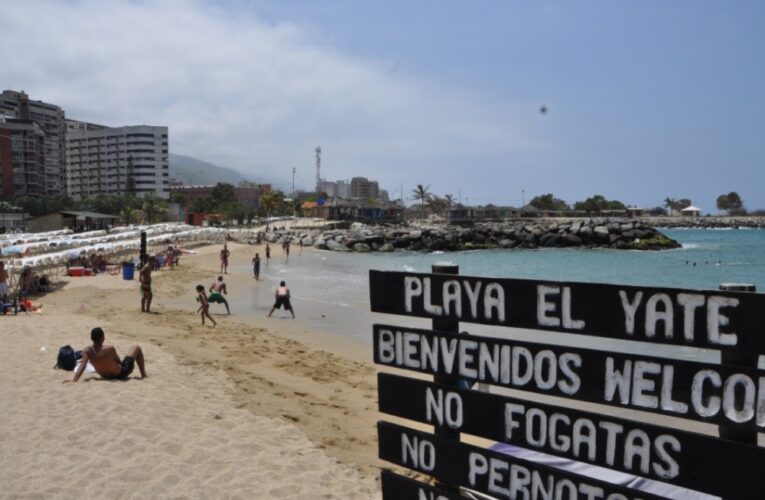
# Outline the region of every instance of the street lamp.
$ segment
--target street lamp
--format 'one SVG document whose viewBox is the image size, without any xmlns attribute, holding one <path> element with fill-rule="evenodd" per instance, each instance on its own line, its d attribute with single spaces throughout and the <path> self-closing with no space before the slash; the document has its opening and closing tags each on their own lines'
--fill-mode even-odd
<svg viewBox="0 0 765 500">
<path fill-rule="evenodd" d="M 296 168 L 292 166 L 292 197 L 293 213 L 293 217 L 297 216 L 296 215 L 295 196 L 295 178 Z"/>
</svg>

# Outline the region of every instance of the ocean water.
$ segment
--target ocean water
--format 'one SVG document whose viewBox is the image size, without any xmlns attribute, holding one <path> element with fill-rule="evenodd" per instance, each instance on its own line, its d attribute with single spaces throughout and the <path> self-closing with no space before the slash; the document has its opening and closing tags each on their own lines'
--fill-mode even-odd
<svg viewBox="0 0 765 500">
<path fill-rule="evenodd" d="M 426 272 L 430 272 L 432 264 L 447 262 L 458 265 L 463 275 L 622 284 L 699 289 L 717 289 L 722 282 L 741 282 L 755 284 L 759 292 L 765 292 L 765 231 L 748 229 L 732 230 L 705 230 L 677 229 L 663 231 L 681 243 L 683 248 L 658 252 L 611 250 L 553 249 L 525 250 L 483 250 L 448 253 L 426 253 L 404 252 L 359 254 L 324 251 L 299 251 L 295 246 L 288 260 L 279 249 L 274 248 L 274 258 L 262 271 L 263 285 L 236 306 L 237 311 L 248 310 L 259 316 L 268 312 L 273 299 L 273 291 L 280 280 L 285 280 L 291 289 L 298 320 L 305 321 L 310 328 L 321 329 L 367 343 L 371 341 L 371 323 L 384 322 L 428 328 L 430 321 L 370 313 L 368 275 L 369 269 Z M 493 328 L 469 324 L 469 330 L 474 333 L 490 334 Z M 241 266 L 241 272 L 251 272 L 249 266 Z M 555 342 L 566 343 L 566 337 L 562 337 Z"/>
</svg>

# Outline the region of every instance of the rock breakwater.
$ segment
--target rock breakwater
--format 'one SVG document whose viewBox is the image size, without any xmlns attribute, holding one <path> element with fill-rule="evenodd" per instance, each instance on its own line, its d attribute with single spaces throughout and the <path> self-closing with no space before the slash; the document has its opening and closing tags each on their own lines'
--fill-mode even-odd
<svg viewBox="0 0 765 500">
<path fill-rule="evenodd" d="M 300 242 L 304 245 L 326 250 L 365 252 L 375 251 L 386 252 L 397 250 L 424 251 L 454 251 L 501 248 L 505 249 L 520 248 L 527 249 L 565 247 L 658 250 L 676 248 L 681 245 L 644 222 L 624 219 L 585 218 L 564 221 L 525 220 L 480 224 L 470 227 L 444 226 L 394 225 L 370 226 L 355 222 L 349 229 L 297 231 L 276 231 L 265 238 L 273 243 L 289 240 L 294 244 Z"/>
</svg>

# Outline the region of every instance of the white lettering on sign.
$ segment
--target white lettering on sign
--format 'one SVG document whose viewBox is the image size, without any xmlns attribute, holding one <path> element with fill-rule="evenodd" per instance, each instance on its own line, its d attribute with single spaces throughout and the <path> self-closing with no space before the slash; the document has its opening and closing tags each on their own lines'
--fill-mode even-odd
<svg viewBox="0 0 765 500">
<path fill-rule="evenodd" d="M 732 422 L 743 423 L 753 420 L 758 427 L 765 427 L 765 376 L 755 378 L 743 373 L 733 373 L 724 379 L 719 372 L 713 369 L 702 369 L 693 374 L 690 390 L 675 390 L 674 365 L 640 360 L 634 361 L 627 359 L 619 366 L 614 358 L 610 356 L 606 358 L 605 372 L 604 401 L 653 409 L 659 409 L 681 415 L 691 413 L 704 418 L 716 417 L 719 413 Z M 672 399 L 674 393 L 686 394 L 690 392 L 690 404 Z"/>
<path fill-rule="evenodd" d="M 463 423 L 463 403 L 459 394 L 454 392 L 445 392 L 439 388 L 434 395 L 432 390 L 429 386 L 426 390 L 425 404 L 426 406 L 426 421 L 430 423 L 434 422 L 434 417 L 438 426 L 443 426 L 445 421 L 449 428 L 454 429 L 460 429 Z"/>
<path fill-rule="evenodd" d="M 571 292 L 570 287 L 559 287 L 555 286 L 537 285 L 537 321 L 539 325 L 550 327 L 562 327 L 571 330 L 583 330 L 586 323 L 582 320 L 573 319 L 571 312 Z M 560 304 L 561 316 L 554 316 L 553 314 L 558 311 L 558 304 L 548 299 L 551 296 L 556 296 L 561 295 Z"/>
<path fill-rule="evenodd" d="M 411 437 L 402 432 L 401 436 L 402 464 L 427 472 L 430 472 L 434 470 L 436 463 L 436 451 L 433 443 L 425 439 L 421 439 L 416 436 Z"/>
<path fill-rule="evenodd" d="M 453 316 L 458 319 L 467 318 L 474 321 L 479 320 L 505 322 L 507 309 L 504 288 L 498 282 L 489 282 L 475 281 L 451 279 L 443 282 L 440 290 L 433 290 L 431 277 L 405 276 L 404 281 L 404 308 L 407 313 L 414 313 L 415 300 L 420 301 L 424 311 L 433 316 Z M 463 291 L 467 298 L 468 311 L 463 311 Z M 482 301 L 483 308 L 479 309 L 479 301 Z M 441 301 L 436 300 L 439 293 Z"/>
<path fill-rule="evenodd" d="M 490 494 L 503 498 L 508 498 L 518 500 L 574 500 L 578 499 L 597 500 L 629 500 L 624 495 L 616 493 L 606 494 L 603 488 L 589 483 L 585 480 L 575 483 L 569 479 L 556 477 L 555 473 L 542 472 L 520 464 L 512 463 L 499 458 L 489 457 L 477 452 L 471 452 L 468 457 L 468 485 L 473 488 L 477 487 L 479 478 L 486 479 L 486 489 Z"/>
<path fill-rule="evenodd" d="M 424 490 L 420 487 L 418 490 L 418 500 L 448 500 L 448 497 L 432 492 L 428 492 Z"/>
<path fill-rule="evenodd" d="M 695 335 L 697 311 L 706 309 L 705 316 L 707 341 L 712 344 L 732 346 L 737 344 L 737 336 L 735 332 L 723 332 L 722 328 L 727 327 L 731 321 L 725 313 L 725 309 L 738 307 L 740 301 L 736 298 L 713 295 L 706 297 L 702 294 L 686 293 L 678 293 L 675 300 L 678 305 L 682 310 L 683 339 L 689 342 L 694 341 Z M 675 312 L 675 307 L 670 296 L 664 293 L 656 293 L 651 295 L 645 303 L 644 310 L 644 330 L 646 338 L 653 339 L 660 334 L 665 338 L 670 339 L 674 338 Z M 635 335 L 636 316 L 641 307 L 644 295 L 644 291 L 637 291 L 631 298 L 625 290 L 620 290 L 619 294 L 624 315 L 624 330 L 627 335 Z"/>
<path fill-rule="evenodd" d="M 577 353 L 565 352 L 558 355 L 554 351 L 546 349 L 533 353 L 526 347 L 490 344 L 468 337 L 460 339 L 425 335 L 412 331 L 381 328 L 378 335 L 377 356 L 380 363 L 423 371 L 438 372 L 486 382 L 521 387 L 532 384 L 542 390 L 552 390 L 556 388 L 566 395 L 575 395 L 581 387 L 581 378 L 577 372 L 582 365 L 582 357 Z"/>
<path fill-rule="evenodd" d="M 625 430 L 624 426 L 606 419 L 598 420 L 582 417 L 573 419 L 564 413 L 555 412 L 549 413 L 539 408 L 508 402 L 505 406 L 504 416 L 505 426 L 505 441 L 509 443 L 517 443 L 521 446 L 531 446 L 544 452 L 548 446 L 557 452 L 577 458 L 585 458 L 592 462 L 598 457 L 603 457 L 607 466 L 613 467 L 618 463 L 624 470 L 645 475 L 652 471 L 662 479 L 672 479 L 680 473 L 679 466 L 675 455 L 681 452 L 681 445 L 678 439 L 670 434 L 660 434 L 653 439 L 644 431 L 638 428 Z M 622 454 L 617 462 L 617 453 Z"/>
</svg>

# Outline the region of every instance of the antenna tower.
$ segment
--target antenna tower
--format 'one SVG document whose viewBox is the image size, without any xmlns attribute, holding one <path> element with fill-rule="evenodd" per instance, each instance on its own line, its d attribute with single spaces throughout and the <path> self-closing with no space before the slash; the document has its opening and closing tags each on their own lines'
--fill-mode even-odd
<svg viewBox="0 0 765 500">
<path fill-rule="evenodd" d="M 315 149 L 316 159 L 316 189 L 317 193 L 321 191 L 321 178 L 320 174 L 321 160 L 321 147 L 317 146 Z"/>
</svg>

